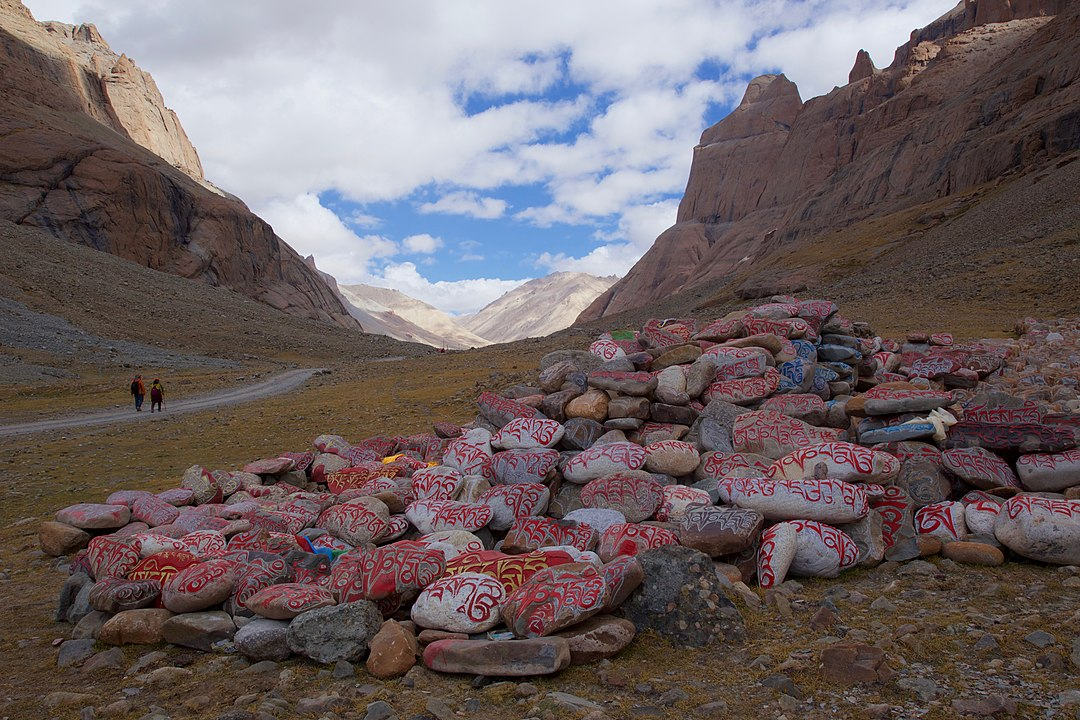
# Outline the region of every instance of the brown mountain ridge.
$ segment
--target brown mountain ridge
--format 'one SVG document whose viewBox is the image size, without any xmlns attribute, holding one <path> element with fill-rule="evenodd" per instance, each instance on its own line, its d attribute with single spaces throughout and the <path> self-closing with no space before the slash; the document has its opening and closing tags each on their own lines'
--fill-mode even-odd
<svg viewBox="0 0 1080 720">
<path fill-rule="evenodd" d="M 967 0 L 926 28 L 915 31 L 887 69 L 877 70 L 864 52 L 859 54 L 847 85 L 802 103 L 795 85 L 781 74 L 754 78 L 737 109 L 701 135 L 675 225 L 663 233 L 630 272 L 578 317 L 581 323 L 659 305 L 682 314 L 708 314 L 710 308 L 734 300 L 805 289 L 832 295 L 844 285 L 864 285 L 855 295 L 877 320 L 896 310 L 894 304 L 866 299 L 899 281 L 911 291 L 906 306 L 948 304 L 952 277 L 971 275 L 969 265 L 1001 255 L 1002 262 L 978 265 L 979 290 L 961 309 L 969 315 L 995 316 L 1003 302 L 1024 299 L 1016 280 L 1045 260 L 1050 264 L 1033 277 L 1045 307 L 1055 311 L 1077 310 L 1076 294 L 1054 276 L 1075 259 L 1075 248 L 1059 241 L 1080 231 L 1075 205 L 1077 174 L 1067 168 L 1080 145 L 1080 5 L 1061 1 Z M 994 222 L 964 225 L 961 218 L 975 211 Z M 929 260 L 936 283 L 920 268 Z M 1012 201 L 1021 193 L 1028 199 L 1021 205 Z"/>
<path fill-rule="evenodd" d="M 265 223 L 236 198 L 227 195 L 204 181 L 197 154 L 172 111 L 166 108 L 152 78 L 125 56 L 114 54 L 92 25 L 71 26 L 60 23 L 38 23 L 18 0 L 0 0 L 0 217 L 17 225 L 41 228 L 53 236 L 108 252 L 143 266 L 234 291 L 291 314 L 358 330 L 359 326 L 324 281 Z"/>
</svg>

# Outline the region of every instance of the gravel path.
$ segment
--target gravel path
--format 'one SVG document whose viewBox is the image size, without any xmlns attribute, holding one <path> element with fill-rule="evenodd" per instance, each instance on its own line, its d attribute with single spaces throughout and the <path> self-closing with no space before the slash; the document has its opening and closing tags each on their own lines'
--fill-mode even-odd
<svg viewBox="0 0 1080 720">
<path fill-rule="evenodd" d="M 322 368 L 306 368 L 287 371 L 257 384 L 214 394 L 181 399 L 171 403 L 166 397 L 166 410 L 160 413 L 149 413 L 149 397 L 144 405 L 144 411 L 136 412 L 131 403 L 120 410 L 107 410 L 85 415 L 72 416 L 26 423 L 0 426 L 0 437 L 78 427 L 129 422 L 151 422 L 180 413 L 201 411 L 218 407 L 240 404 L 288 392 L 300 386 L 316 373 L 322 372 Z"/>
</svg>

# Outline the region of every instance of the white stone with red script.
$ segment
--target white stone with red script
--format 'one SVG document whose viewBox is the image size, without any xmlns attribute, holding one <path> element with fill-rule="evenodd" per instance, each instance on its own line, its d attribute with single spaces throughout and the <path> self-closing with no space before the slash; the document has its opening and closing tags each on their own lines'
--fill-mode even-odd
<svg viewBox="0 0 1080 720">
<path fill-rule="evenodd" d="M 647 550 L 668 545 L 674 545 L 679 544 L 678 536 L 674 532 L 662 527 L 632 523 L 611 525 L 601 536 L 597 553 L 606 564 L 619 556 L 634 556 Z"/>
<path fill-rule="evenodd" d="M 1008 500 L 1003 506 L 995 522 L 994 533 L 998 541 L 1018 554 L 1031 559 L 1048 563 L 1066 565 L 1080 565 L 1080 500 L 1054 499 L 1022 494 Z"/>
<path fill-rule="evenodd" d="M 665 440 L 651 443 L 645 446 L 646 458 L 644 468 L 649 472 L 665 474 L 678 477 L 690 474 L 697 468 L 700 458 L 697 448 L 694 444 L 677 440 Z"/>
<path fill-rule="evenodd" d="M 341 504 L 332 506 L 323 511 L 315 526 L 326 530 L 332 535 L 349 544 L 355 546 L 377 541 L 388 530 L 390 513 L 385 503 L 373 497 L 361 497 Z"/>
<path fill-rule="evenodd" d="M 819 479 L 775 480 L 746 478 L 728 478 L 718 481 L 718 487 L 721 501 L 726 504 L 759 511 L 767 520 L 785 520 L 808 519 L 835 524 L 854 522 L 868 514 L 869 509 L 867 489 L 863 486 L 833 479 Z"/>
<path fill-rule="evenodd" d="M 615 442 L 595 446 L 579 453 L 567 463 L 563 471 L 564 477 L 572 483 L 584 484 L 599 477 L 626 470 L 638 470 L 644 466 L 647 456 L 645 450 L 639 445 L 627 442 Z"/>
<path fill-rule="evenodd" d="M 515 418 L 493 435 L 490 442 L 493 447 L 504 450 L 550 448 L 555 447 L 561 440 L 564 434 L 564 428 L 560 423 L 550 419 L 530 418 Z"/>
<path fill-rule="evenodd" d="M 662 487 L 662 500 L 655 513 L 656 520 L 663 522 L 681 522 L 690 510 L 714 505 L 708 492 L 704 490 L 684 485 L 668 485 Z"/>
<path fill-rule="evenodd" d="M 915 528 L 917 533 L 937 537 L 948 540 L 959 540 L 968 534 L 968 530 L 965 520 L 965 507 L 963 503 L 955 501 L 946 501 L 927 505 L 915 512 Z"/>
<path fill-rule="evenodd" d="M 841 571 L 853 567 L 859 560 L 859 551 L 857 545 L 846 533 L 830 525 L 811 520 L 796 520 L 789 523 L 796 529 L 796 551 L 789 568 L 789 574 L 798 577 L 836 577 Z"/>
<path fill-rule="evenodd" d="M 1016 474 L 1007 462 L 993 452 L 980 447 L 968 447 L 945 450 L 941 455 L 942 466 L 965 482 L 979 489 L 991 489 L 997 487 L 1021 487 Z"/>
<path fill-rule="evenodd" d="M 994 500 L 984 499 L 966 505 L 964 512 L 965 524 L 970 533 L 977 534 L 993 535 L 995 522 L 1003 504 Z"/>
<path fill-rule="evenodd" d="M 625 516 L 628 522 L 635 523 L 652 517 L 663 500 L 663 487 L 646 472 L 618 472 L 592 480 L 583 488 L 580 497 L 585 508 L 600 508 L 617 510 Z"/>
<path fill-rule="evenodd" d="M 444 530 L 458 529 L 473 532 L 487 525 L 492 516 L 491 508 L 485 504 L 471 504 L 445 500 L 426 500 L 413 503 L 406 510 L 406 517 L 420 532 L 426 534 Z"/>
<path fill-rule="evenodd" d="M 801 448 L 837 440 L 840 434 L 839 430 L 828 428 L 817 428 L 807 423 L 774 410 L 763 410 L 743 414 L 736 417 L 732 431 L 732 444 L 735 452 L 761 455 L 777 460 L 794 451 Z"/>
<path fill-rule="evenodd" d="M 464 476 L 456 469 L 446 466 L 436 466 L 415 471 L 411 477 L 412 481 L 412 489 L 415 499 L 420 500 L 430 499 L 439 500 L 456 500 L 461 491 Z"/>
<path fill-rule="evenodd" d="M 760 587 L 766 589 L 776 586 L 785 580 L 797 550 L 798 539 L 795 526 L 789 522 L 782 522 L 768 528 L 762 533 L 757 555 L 757 576 Z"/>
<path fill-rule="evenodd" d="M 767 474 L 774 479 L 803 479 L 815 477 L 817 466 L 824 465 L 825 477 L 851 482 L 874 483 L 888 483 L 900 473 L 901 462 L 890 454 L 865 448 L 851 443 L 835 441 L 800 449 L 774 462 Z"/>
<path fill-rule="evenodd" d="M 448 561 L 460 555 L 484 550 L 483 542 L 472 533 L 462 530 L 444 530 L 421 536 L 415 541 L 423 546 L 440 550 Z"/>
<path fill-rule="evenodd" d="M 499 532 L 508 530 L 518 518 L 541 515 L 546 511 L 550 497 L 549 489 L 540 483 L 522 483 L 509 485 L 497 485 L 480 496 L 476 502 L 488 505 L 492 511 L 492 517 L 488 527 Z"/>
<path fill-rule="evenodd" d="M 420 627 L 459 633 L 475 633 L 486 632 L 502 622 L 500 611 L 507 594 L 502 582 L 491 575 L 472 572 L 463 572 L 436 580 L 421 592 L 411 609 L 411 618 Z"/>
<path fill-rule="evenodd" d="M 1020 456 L 1016 462 L 1017 472 L 1022 485 L 1029 491 L 1057 492 L 1073 486 L 1080 486 L 1080 449 L 1061 453 L 1047 454 L 1038 453 Z"/>
</svg>

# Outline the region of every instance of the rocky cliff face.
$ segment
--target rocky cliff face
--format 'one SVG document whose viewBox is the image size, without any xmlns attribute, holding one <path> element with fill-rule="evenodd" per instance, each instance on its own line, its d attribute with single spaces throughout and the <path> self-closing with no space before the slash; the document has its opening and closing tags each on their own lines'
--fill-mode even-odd
<svg viewBox="0 0 1080 720">
<path fill-rule="evenodd" d="M 665 231 L 629 274 L 584 311 L 578 320 L 590 320 L 648 304 L 673 294 L 741 273 L 768 275 L 775 290 L 804 285 L 806 268 L 756 267 L 755 259 L 851 223 L 886 215 L 1050 163 L 1080 146 L 1080 10 L 1080 5 L 1062 0 L 966 0 L 936 22 L 912 34 L 888 68 L 878 71 L 865 53 L 859 54 L 847 85 L 803 104 L 794 85 L 782 75 L 761 76 L 752 82 L 737 110 L 701 135 L 675 226 Z"/>
<path fill-rule="evenodd" d="M 56 237 L 84 244 L 151 268 L 236 291 L 291 314 L 355 329 L 359 327 L 332 291 L 272 229 L 237 200 L 214 189 L 204 180 L 198 156 L 173 113 L 166 108 L 153 80 L 126 57 L 114 54 L 91 24 L 74 27 L 58 23 L 37 23 L 18 0 L 0 0 L 0 216 L 17 224 L 43 228 Z"/>
</svg>

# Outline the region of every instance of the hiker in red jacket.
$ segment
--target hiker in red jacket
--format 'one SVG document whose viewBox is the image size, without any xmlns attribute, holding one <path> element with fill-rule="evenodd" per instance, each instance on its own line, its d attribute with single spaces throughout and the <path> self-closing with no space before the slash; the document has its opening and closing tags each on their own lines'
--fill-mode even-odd
<svg viewBox="0 0 1080 720">
<path fill-rule="evenodd" d="M 143 403 L 146 392 L 145 386 L 141 377 L 141 374 L 137 374 L 132 381 L 130 387 L 130 392 L 134 397 L 135 407 L 136 411 L 140 411 Z"/>
<path fill-rule="evenodd" d="M 164 391 L 161 382 L 158 378 L 155 378 L 152 383 L 150 390 L 151 408 L 151 413 L 155 412 L 155 406 L 158 412 L 162 411 L 164 396 Z"/>
</svg>

